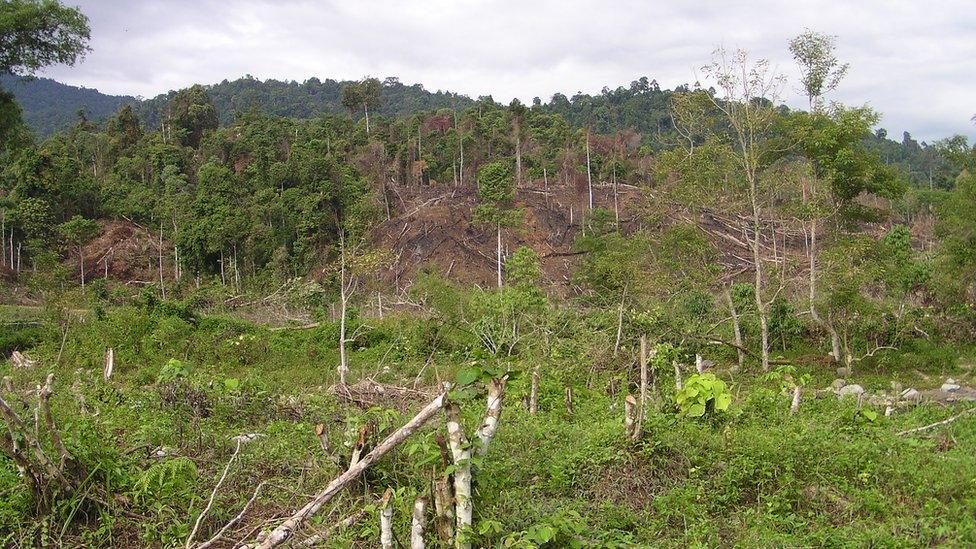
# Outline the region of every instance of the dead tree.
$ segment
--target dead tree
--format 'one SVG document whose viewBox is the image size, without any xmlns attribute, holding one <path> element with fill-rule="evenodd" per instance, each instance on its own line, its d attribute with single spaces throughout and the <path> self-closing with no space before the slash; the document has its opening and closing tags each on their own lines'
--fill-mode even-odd
<svg viewBox="0 0 976 549">
<path fill-rule="evenodd" d="M 637 401 L 633 396 L 628 394 L 625 398 L 625 418 L 624 423 L 626 435 L 631 438 L 635 438 L 634 433 L 636 433 L 638 422 L 637 417 L 639 413 L 637 409 Z"/>
<path fill-rule="evenodd" d="M 459 408 L 454 403 L 446 406 L 448 441 L 454 466 L 453 478 L 454 496 L 454 514 L 456 518 L 454 544 L 457 549 L 471 549 L 469 536 L 473 519 L 472 467 L 471 460 L 473 456 L 484 456 L 497 429 L 507 380 L 507 375 L 493 380 L 489 384 L 485 418 L 476 433 L 479 442 L 473 451 L 467 440 L 461 420 Z"/>
<path fill-rule="evenodd" d="M 415 500 L 412 516 L 411 525 L 411 535 L 410 537 L 411 549 L 425 549 L 424 532 L 424 525 L 427 501 L 426 497 L 421 497 Z"/>
<path fill-rule="evenodd" d="M 358 462 L 332 481 L 309 502 L 266 535 L 262 535 L 254 544 L 242 546 L 252 548 L 269 549 L 280 545 L 291 538 L 296 530 L 302 527 L 307 519 L 312 516 L 327 503 L 346 486 L 361 475 L 366 469 L 405 440 L 434 417 L 447 403 L 447 393 L 442 393 L 422 409 L 402 427 L 391 434 Z"/>
<path fill-rule="evenodd" d="M 393 494 L 392 488 L 387 488 L 382 499 L 380 511 L 380 544 L 383 549 L 393 549 L 394 545 L 392 530 L 393 508 L 392 500 Z"/>
<path fill-rule="evenodd" d="M 36 391 L 37 401 L 33 416 L 33 426 L 25 423 L 4 398 L 0 395 L 0 413 L 7 428 L 0 436 L 0 451 L 13 461 L 25 479 L 34 496 L 40 510 L 47 511 L 57 496 L 69 494 L 78 484 L 78 478 L 84 478 L 84 472 L 69 453 L 64 445 L 50 409 L 49 400 L 53 392 L 53 382 L 54 374 L 48 374 L 44 386 L 38 386 Z M 42 420 L 53 445 L 58 454 L 56 458 L 49 457 L 42 444 Z M 76 474 L 71 474 L 68 469 L 73 469 Z"/>
</svg>

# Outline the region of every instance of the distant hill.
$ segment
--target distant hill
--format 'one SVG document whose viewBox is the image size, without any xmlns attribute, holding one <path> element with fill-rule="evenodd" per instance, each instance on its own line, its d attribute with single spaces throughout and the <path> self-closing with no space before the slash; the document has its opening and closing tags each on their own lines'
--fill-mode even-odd
<svg viewBox="0 0 976 549">
<path fill-rule="evenodd" d="M 689 86 L 679 86 L 673 91 L 660 88 L 656 81 L 641 77 L 626 87 L 605 88 L 598 94 L 577 93 L 570 97 L 556 92 L 548 101 L 534 100 L 535 107 L 561 116 L 573 127 L 590 127 L 600 134 L 632 129 L 641 134 L 643 143 L 655 151 L 673 146 L 672 125 L 668 108 L 673 92 L 687 91 Z M 13 92 L 23 112 L 23 118 L 39 138 L 47 137 L 76 123 L 78 109 L 84 109 L 89 120 L 99 122 L 110 116 L 122 105 L 132 103 L 141 121 L 150 128 L 158 128 L 165 107 L 177 91 L 144 100 L 130 96 L 105 95 L 93 89 L 66 85 L 47 78 L 24 79 L 0 75 L 0 86 Z M 272 115 L 305 119 L 328 114 L 345 114 L 346 110 L 341 104 L 341 90 L 349 81 L 309 79 L 303 82 L 258 79 L 245 77 L 204 87 L 216 107 L 221 125 L 232 124 L 237 114 L 256 109 Z M 889 164 L 898 165 L 909 179 L 917 186 L 950 187 L 955 175 L 929 144 L 916 142 L 906 131 L 901 141 L 889 140 L 883 129 L 867 141 Z M 470 97 L 449 92 L 429 92 L 421 84 L 405 85 L 395 78 L 387 78 L 382 83 L 380 115 L 401 116 L 444 108 L 464 109 L 476 103 Z"/>
<path fill-rule="evenodd" d="M 26 79 L 9 75 L 0 75 L 0 87 L 12 92 L 21 108 L 24 121 L 39 137 L 47 137 L 77 122 L 79 109 L 83 109 L 87 118 L 93 121 L 105 119 L 117 111 L 124 104 L 137 102 L 136 98 L 129 96 L 117 96 L 102 94 L 98 90 L 64 84 L 48 78 L 38 78 Z"/>
<path fill-rule="evenodd" d="M 305 119 L 328 114 L 342 114 L 348 112 L 341 104 L 341 90 L 350 81 L 323 80 L 313 77 L 301 83 L 295 81 L 259 80 L 248 75 L 232 81 L 226 80 L 204 88 L 216 106 L 221 125 L 231 124 L 237 114 L 256 109 L 272 115 Z M 377 112 L 384 115 L 400 116 L 455 106 L 461 110 L 474 103 L 472 99 L 462 95 L 443 91 L 429 92 L 421 84 L 405 85 L 395 78 L 387 78 L 383 83 L 381 94 L 381 105 Z M 176 92 L 172 91 L 141 103 L 138 109 L 139 117 L 152 128 L 158 125 L 164 108 Z"/>
<path fill-rule="evenodd" d="M 176 91 L 143 101 L 131 96 L 116 96 L 103 94 L 93 89 L 71 86 L 46 78 L 23 79 L 12 76 L 1 76 L 0 86 L 13 92 L 22 109 L 25 122 L 41 139 L 75 124 L 79 108 L 84 110 L 91 121 L 100 121 L 108 117 L 124 104 L 133 103 L 141 120 L 150 127 L 158 127 L 163 110 Z M 247 76 L 231 81 L 227 80 L 205 87 L 216 107 L 222 125 L 232 123 L 237 113 L 257 109 L 273 115 L 301 118 L 312 118 L 325 114 L 340 114 L 346 112 L 340 101 L 342 87 L 350 82 L 312 78 L 300 83 L 294 81 L 260 80 Z M 391 77 L 384 81 L 380 114 L 391 115 L 403 115 L 455 106 L 462 109 L 473 104 L 473 100 L 465 96 L 447 92 L 429 92 L 421 84 L 406 85 Z"/>
</svg>

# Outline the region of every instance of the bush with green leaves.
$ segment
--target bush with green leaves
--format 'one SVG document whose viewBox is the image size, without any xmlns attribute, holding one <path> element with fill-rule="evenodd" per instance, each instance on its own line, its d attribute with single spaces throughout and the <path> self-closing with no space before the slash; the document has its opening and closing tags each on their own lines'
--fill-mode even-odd
<svg viewBox="0 0 976 549">
<path fill-rule="evenodd" d="M 675 401 L 678 406 L 682 416 L 697 418 L 707 416 L 712 416 L 718 413 L 727 411 L 732 401 L 732 395 L 727 389 L 726 383 L 711 373 L 694 374 L 684 382 L 683 387 L 675 396 Z"/>
</svg>

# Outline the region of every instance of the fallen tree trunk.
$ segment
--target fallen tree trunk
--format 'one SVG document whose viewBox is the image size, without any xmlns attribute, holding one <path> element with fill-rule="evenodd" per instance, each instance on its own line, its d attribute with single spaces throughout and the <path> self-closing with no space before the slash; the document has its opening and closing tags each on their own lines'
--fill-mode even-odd
<svg viewBox="0 0 976 549">
<path fill-rule="evenodd" d="M 927 430 L 936 427 L 949 424 L 966 415 L 976 412 L 976 407 L 970 408 L 960 413 L 950 417 L 944 420 L 920 427 L 898 432 L 896 436 L 903 436 Z"/>
<path fill-rule="evenodd" d="M 266 549 L 278 546 L 290 539 L 294 532 L 302 526 L 307 519 L 313 515 L 347 485 L 362 474 L 370 466 L 405 440 L 431 419 L 443 408 L 447 401 L 447 393 L 442 393 L 422 409 L 405 425 L 390 435 L 353 466 L 336 478 L 310 501 L 267 535 L 256 540 L 254 544 L 244 546 Z"/>
</svg>

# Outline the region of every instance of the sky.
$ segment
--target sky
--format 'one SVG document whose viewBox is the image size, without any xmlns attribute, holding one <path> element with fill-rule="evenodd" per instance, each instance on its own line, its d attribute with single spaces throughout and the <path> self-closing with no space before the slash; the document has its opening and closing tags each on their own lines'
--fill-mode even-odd
<svg viewBox="0 0 976 549">
<path fill-rule="evenodd" d="M 882 113 L 881 125 L 897 140 L 905 130 L 918 140 L 933 140 L 955 134 L 976 135 L 976 7 L 973 0 L 869 0 L 847 1 L 698 0 L 691 2 L 659 1 L 351 0 L 66 0 L 90 17 L 92 52 L 75 67 L 53 66 L 39 75 L 113 94 L 152 96 L 196 83 L 209 84 L 245 76 L 303 81 L 311 77 L 341 79 L 396 76 L 404 83 L 422 83 L 427 90 L 450 90 L 474 97 L 491 94 L 497 101 L 548 99 L 554 94 L 597 93 L 604 87 L 625 86 L 642 75 L 657 80 L 663 89 L 692 83 L 717 46 L 747 49 L 753 57 L 764 57 L 789 78 L 784 100 L 793 107 L 806 105 L 798 88 L 799 71 L 788 51 L 788 40 L 807 28 L 837 36 L 837 58 L 852 65 L 848 76 L 828 98 L 852 106 L 868 105 Z"/>
</svg>

